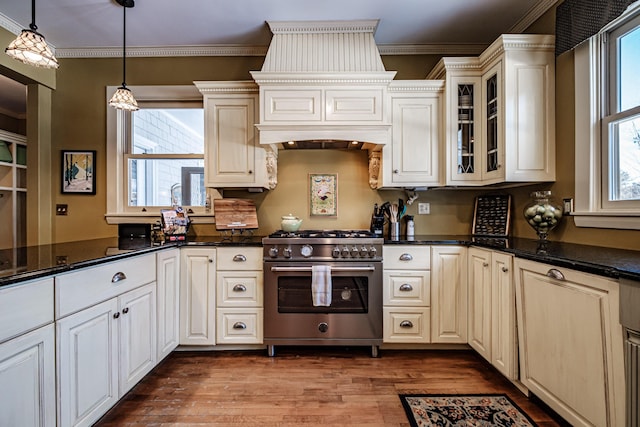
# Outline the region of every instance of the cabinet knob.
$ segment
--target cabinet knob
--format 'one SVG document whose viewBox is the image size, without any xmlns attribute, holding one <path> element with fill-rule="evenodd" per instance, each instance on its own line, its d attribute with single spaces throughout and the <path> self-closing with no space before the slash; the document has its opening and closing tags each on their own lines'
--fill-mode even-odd
<svg viewBox="0 0 640 427">
<path fill-rule="evenodd" d="M 129 312 L 129 308 L 128 307 L 124 307 L 126 308 L 123 308 L 122 312 L 123 314 L 127 314 Z"/>
<path fill-rule="evenodd" d="M 242 330 L 247 328 L 246 324 L 242 322 L 236 322 L 235 324 L 234 322 L 233 329 L 235 329 Z"/>
<path fill-rule="evenodd" d="M 488 267 L 489 265 L 489 263 L 487 262 L 483 262 L 483 267 Z"/>
<path fill-rule="evenodd" d="M 233 259 L 234 262 L 246 262 L 247 260 L 246 256 L 242 254 L 238 254 L 234 256 Z"/>
<path fill-rule="evenodd" d="M 412 255 L 407 253 L 403 253 L 399 258 L 399 260 L 404 261 L 409 261 L 413 260 L 413 259 Z"/>
<path fill-rule="evenodd" d="M 403 320 L 399 325 L 400 327 L 405 328 L 413 328 L 413 324 L 412 322 L 408 320 Z"/>
<path fill-rule="evenodd" d="M 127 278 L 125 274 L 122 272 L 118 272 L 112 277 L 111 281 L 112 283 L 116 283 Z"/>
<path fill-rule="evenodd" d="M 208 262 L 211 263 L 213 263 L 213 259 L 209 258 L 208 257 Z"/>
<path fill-rule="evenodd" d="M 231 289 L 235 292 L 246 292 L 247 289 L 245 285 L 241 284 L 237 284 Z"/>
<path fill-rule="evenodd" d="M 399 288 L 399 291 L 408 292 L 412 291 L 413 289 L 412 285 L 410 284 L 404 283 L 406 284 L 402 284 Z"/>
<path fill-rule="evenodd" d="M 398 174 L 399 172 L 399 170 L 398 169 L 394 169 L 393 172 L 394 174 Z"/>
<path fill-rule="evenodd" d="M 120 312 L 116 312 L 113 314 L 113 318 L 115 319 L 118 319 L 120 316 Z"/>
<path fill-rule="evenodd" d="M 250 170 L 249 169 L 248 174 L 252 174 L 253 172 L 254 171 Z"/>
<path fill-rule="evenodd" d="M 501 269 L 503 273 L 504 271 L 505 273 L 509 271 L 509 270 L 508 268 L 503 266 Z"/>
</svg>

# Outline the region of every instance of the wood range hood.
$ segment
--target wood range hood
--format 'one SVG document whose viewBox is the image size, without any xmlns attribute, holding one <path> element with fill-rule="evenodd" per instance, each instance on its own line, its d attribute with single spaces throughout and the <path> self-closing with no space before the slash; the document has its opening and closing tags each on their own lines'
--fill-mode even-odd
<svg viewBox="0 0 640 427">
<path fill-rule="evenodd" d="M 397 73 L 385 70 L 373 36 L 379 20 L 357 20 L 353 21 L 330 21 L 268 22 L 273 36 L 261 71 L 252 71 L 251 75 L 259 87 L 259 122 L 257 126 L 260 144 L 267 144 L 281 148 L 353 148 L 377 151 L 391 139 L 391 127 L 387 105 L 387 87 Z"/>
</svg>

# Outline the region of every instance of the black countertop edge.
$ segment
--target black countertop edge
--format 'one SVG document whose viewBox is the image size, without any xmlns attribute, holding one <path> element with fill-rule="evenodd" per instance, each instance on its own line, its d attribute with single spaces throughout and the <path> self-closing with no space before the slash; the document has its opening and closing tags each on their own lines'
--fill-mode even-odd
<svg viewBox="0 0 640 427">
<path fill-rule="evenodd" d="M 128 239 L 108 238 L 6 250 L 0 250 L 0 287 L 41 278 L 173 247 L 220 247 L 231 246 L 262 247 L 262 236 L 196 236 L 180 242 L 171 242 L 161 245 L 154 245 L 147 239 Z M 545 242 L 531 239 L 484 237 L 465 235 L 417 235 L 411 240 L 384 240 L 385 245 L 452 245 L 475 246 L 511 253 L 516 257 L 612 278 L 623 278 L 640 282 L 640 251 L 627 250 L 552 241 Z"/>
</svg>

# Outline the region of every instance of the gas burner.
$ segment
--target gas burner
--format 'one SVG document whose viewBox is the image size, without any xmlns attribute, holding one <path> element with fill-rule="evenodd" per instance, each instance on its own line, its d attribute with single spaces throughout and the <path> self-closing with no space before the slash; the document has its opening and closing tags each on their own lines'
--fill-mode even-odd
<svg viewBox="0 0 640 427">
<path fill-rule="evenodd" d="M 279 230 L 269 235 L 270 238 L 306 238 L 310 239 L 319 238 L 368 238 L 377 237 L 375 234 L 368 230 L 302 230 L 295 232 L 290 232 Z"/>
</svg>

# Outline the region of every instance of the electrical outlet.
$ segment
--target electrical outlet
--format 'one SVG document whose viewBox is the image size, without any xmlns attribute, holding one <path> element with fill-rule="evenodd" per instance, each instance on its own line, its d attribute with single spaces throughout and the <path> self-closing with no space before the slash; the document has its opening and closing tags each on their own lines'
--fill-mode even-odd
<svg viewBox="0 0 640 427">
<path fill-rule="evenodd" d="M 429 214 L 430 214 L 430 203 L 418 203 L 418 214 L 422 215 Z"/>
<path fill-rule="evenodd" d="M 68 213 L 68 205 L 66 204 L 56 204 L 56 215 L 67 215 Z"/>
</svg>

